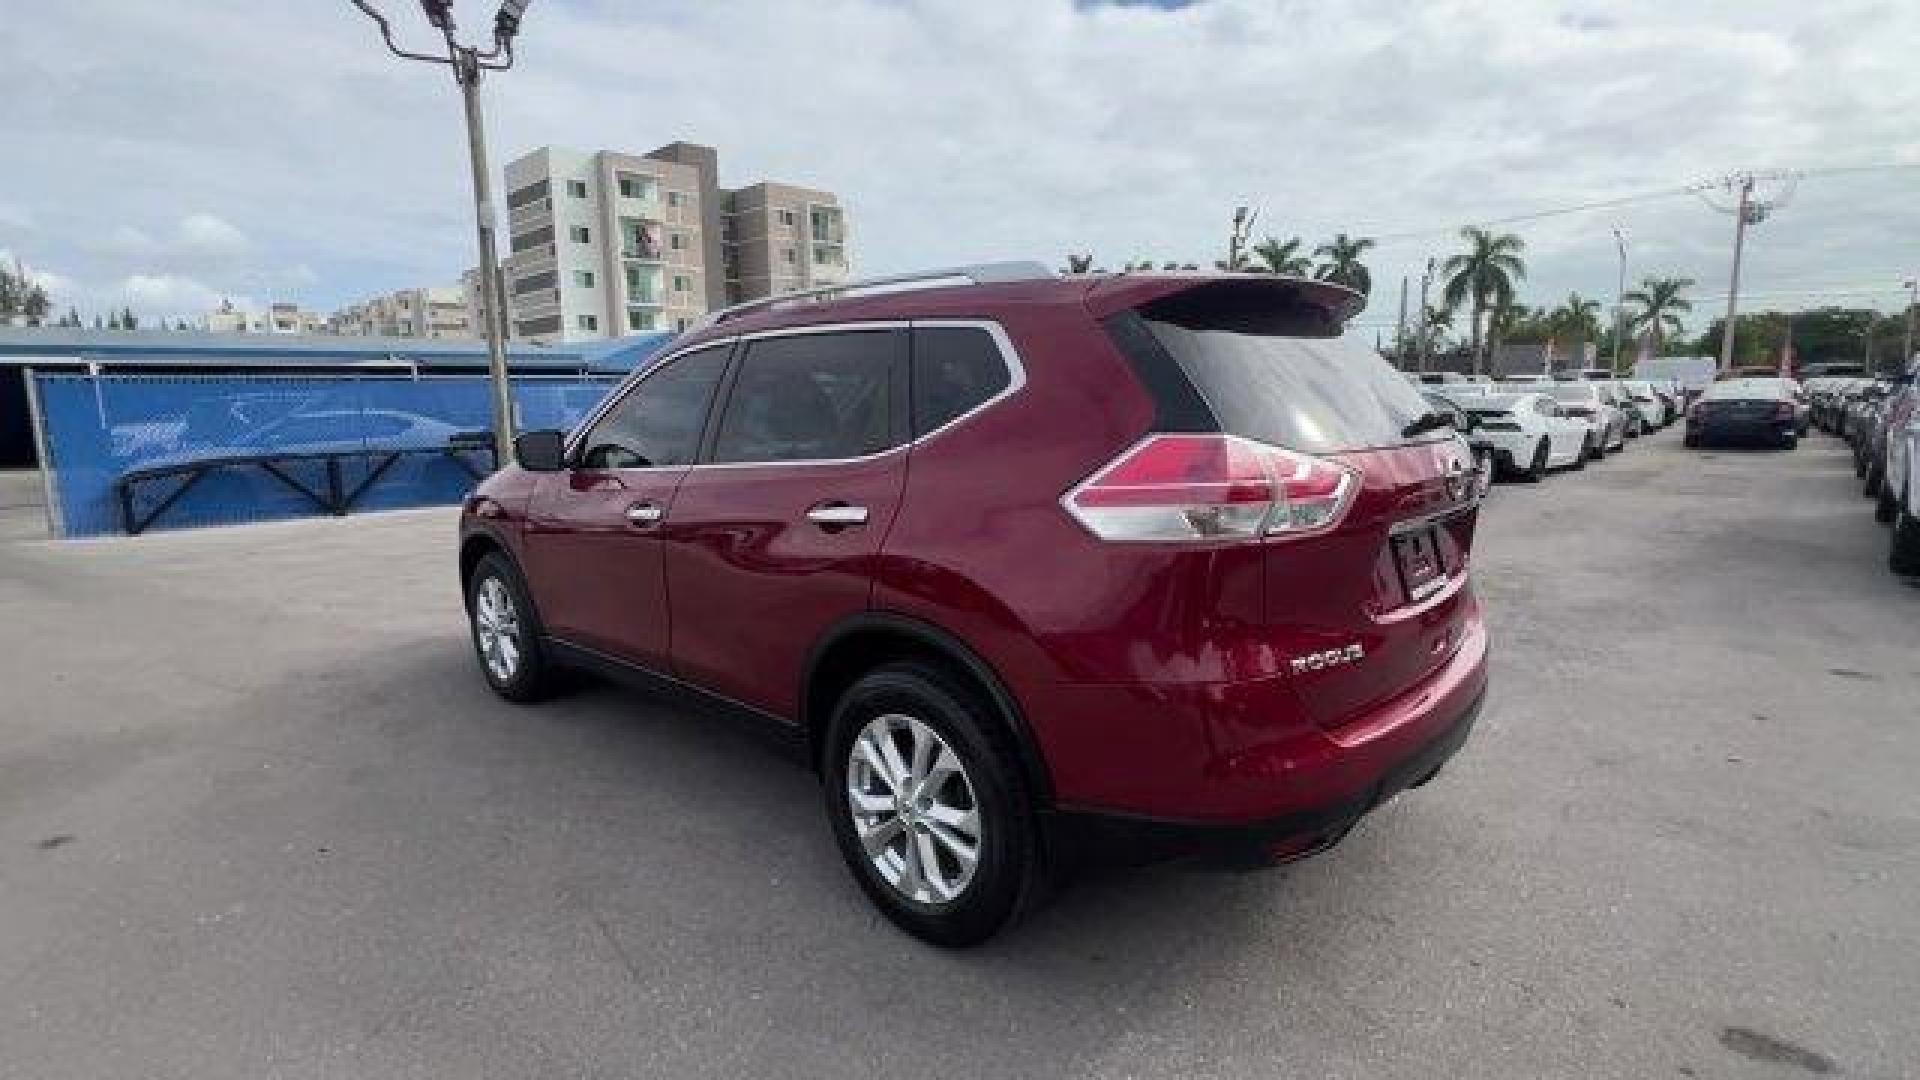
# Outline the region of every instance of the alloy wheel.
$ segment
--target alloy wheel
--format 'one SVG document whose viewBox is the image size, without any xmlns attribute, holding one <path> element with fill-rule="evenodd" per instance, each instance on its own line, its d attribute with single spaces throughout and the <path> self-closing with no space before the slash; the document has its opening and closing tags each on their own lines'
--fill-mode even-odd
<svg viewBox="0 0 1920 1080">
<path fill-rule="evenodd" d="M 951 903 L 965 892 L 978 866 L 983 836 L 979 804 L 963 763 L 937 731 L 916 717 L 889 712 L 872 719 L 861 731 L 850 750 L 847 773 L 847 804 L 857 838 L 874 870 L 900 895 L 916 903 L 938 905 Z"/>
<path fill-rule="evenodd" d="M 490 576 L 483 581 L 476 595 L 473 618 L 483 662 L 497 682 L 510 683 L 519 670 L 523 647 L 521 636 L 521 622 L 511 593 L 499 578 Z"/>
</svg>

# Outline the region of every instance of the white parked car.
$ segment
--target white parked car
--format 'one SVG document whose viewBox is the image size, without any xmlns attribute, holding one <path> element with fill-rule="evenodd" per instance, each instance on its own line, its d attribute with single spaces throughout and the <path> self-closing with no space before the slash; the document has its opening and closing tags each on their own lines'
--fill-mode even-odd
<svg viewBox="0 0 1920 1080">
<path fill-rule="evenodd" d="M 1622 381 L 1619 385 L 1628 394 L 1628 405 L 1639 415 L 1642 433 L 1651 433 L 1664 427 L 1670 420 L 1665 403 L 1659 397 L 1650 383 L 1643 381 Z"/>
<path fill-rule="evenodd" d="M 1595 438 L 1593 457 L 1622 449 L 1626 442 L 1627 419 L 1613 403 L 1612 396 L 1605 392 L 1604 384 L 1592 381 L 1554 383 L 1541 389 L 1556 399 L 1566 414 L 1586 423 Z"/>
<path fill-rule="evenodd" d="M 1548 470 L 1565 467 L 1581 468 L 1599 443 L 1587 421 L 1568 415 L 1551 395 L 1533 392 L 1462 395 L 1451 398 L 1476 421 L 1468 440 L 1477 447 L 1487 447 L 1499 472 L 1531 481 L 1539 480 Z"/>
</svg>

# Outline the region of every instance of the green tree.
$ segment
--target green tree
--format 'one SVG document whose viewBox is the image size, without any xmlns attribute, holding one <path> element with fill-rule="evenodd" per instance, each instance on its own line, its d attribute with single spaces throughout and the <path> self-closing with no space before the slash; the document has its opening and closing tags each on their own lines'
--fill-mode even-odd
<svg viewBox="0 0 1920 1080">
<path fill-rule="evenodd" d="M 1083 254 L 1068 253 L 1064 272 L 1070 274 L 1084 274 L 1092 272 L 1094 258 L 1091 253 Z"/>
<path fill-rule="evenodd" d="M 1526 269 L 1521 255 L 1525 243 L 1518 235 L 1496 233 L 1477 227 L 1467 227 L 1460 232 L 1468 250 L 1448 258 L 1441 269 L 1445 279 L 1443 298 L 1448 309 L 1456 308 L 1465 303 L 1470 306 L 1471 321 L 1470 330 L 1473 371 L 1477 376 L 1483 369 L 1483 316 L 1513 302 L 1516 283 L 1525 279 Z"/>
<path fill-rule="evenodd" d="M 1682 332 L 1680 314 L 1691 310 L 1691 303 L 1683 294 L 1695 284 L 1691 278 L 1649 278 L 1644 279 L 1639 288 L 1627 292 L 1622 300 L 1633 308 L 1628 317 L 1629 328 L 1646 336 L 1650 344 L 1650 354 L 1656 357 L 1662 355 L 1665 341 Z"/>
<path fill-rule="evenodd" d="M 1570 344 L 1574 342 L 1596 342 L 1601 335 L 1598 315 L 1602 305 L 1598 300 L 1585 298 L 1576 292 L 1570 292 L 1561 305 L 1547 313 L 1545 320 L 1552 334 Z"/>
<path fill-rule="evenodd" d="M 1301 277 L 1309 275 L 1312 269 L 1312 261 L 1303 251 L 1303 242 L 1297 235 L 1283 242 L 1272 236 L 1268 236 L 1259 244 L 1254 246 L 1252 250 L 1259 263 L 1254 269 L 1258 272 L 1277 275 Z"/>
<path fill-rule="evenodd" d="M 1346 286 L 1365 295 L 1370 293 L 1371 285 L 1370 269 L 1361 261 L 1361 256 L 1376 243 L 1371 237 L 1350 237 L 1342 231 L 1330 241 L 1315 249 L 1314 255 L 1324 260 L 1314 272 L 1317 278 Z"/>
<path fill-rule="evenodd" d="M 133 330 L 138 328 L 138 319 L 132 311 L 130 307 L 123 308 L 120 318 L 120 328 L 124 330 Z"/>
</svg>

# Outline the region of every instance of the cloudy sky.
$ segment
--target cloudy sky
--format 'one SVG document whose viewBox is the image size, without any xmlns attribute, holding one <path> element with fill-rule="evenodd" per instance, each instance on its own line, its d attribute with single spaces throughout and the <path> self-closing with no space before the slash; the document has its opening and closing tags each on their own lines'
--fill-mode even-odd
<svg viewBox="0 0 1920 1080">
<path fill-rule="evenodd" d="M 719 146 L 723 184 L 775 178 L 837 190 L 850 208 L 858 270 L 871 274 L 976 260 L 1094 253 L 1101 262 L 1216 259 L 1234 205 L 1259 208 L 1258 232 L 1320 240 L 1338 230 L 1385 237 L 1371 259 L 1377 287 L 1363 326 L 1391 325 L 1401 275 L 1450 250 L 1459 225 L 1662 191 L 1743 168 L 1807 169 L 1789 203 L 1753 234 L 1746 284 L 1759 302 L 1787 306 L 1869 301 L 1896 306 L 1900 280 L 1920 269 L 1920 5 L 1906 0 L 1338 0 L 1211 0 L 1128 4 L 1056 0 L 534 0 L 522 38 L 521 66 L 488 84 L 492 150 L 497 163 L 542 143 L 641 151 L 678 138 Z M 0 49 L 10 91 L 0 114 L 0 250 L 25 260 L 65 305 L 196 316 L 221 297 L 297 299 L 322 310 L 398 286 L 452 282 L 472 260 L 471 212 L 458 98 L 442 70 L 392 60 L 347 0 L 67 0 L 14 7 Z M 1691 275 L 1703 309 L 1723 303 L 1732 219 L 1682 193 L 1510 224 L 1529 244 L 1531 302 L 1614 292 L 1614 226 L 1630 238 L 1630 273 Z M 424 27 L 412 2 L 380 0 L 418 42 Z M 492 5 L 469 0 L 456 6 L 469 29 L 488 23 Z"/>
</svg>

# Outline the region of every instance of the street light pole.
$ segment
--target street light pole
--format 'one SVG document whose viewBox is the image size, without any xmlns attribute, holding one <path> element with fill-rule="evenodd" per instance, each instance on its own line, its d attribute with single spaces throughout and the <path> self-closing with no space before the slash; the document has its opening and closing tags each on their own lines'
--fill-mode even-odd
<svg viewBox="0 0 1920 1080">
<path fill-rule="evenodd" d="M 492 422 L 496 462 L 503 465 L 514 461 L 514 418 L 505 351 L 506 327 L 496 253 L 496 214 L 491 197 L 482 108 L 479 91 L 483 71 L 510 69 L 514 60 L 512 44 L 530 0 L 504 0 L 496 13 L 490 49 L 459 45 L 455 38 L 450 0 L 419 0 L 429 23 L 441 33 L 447 54 L 440 56 L 404 50 L 395 43 L 388 20 L 365 0 L 350 1 L 377 24 L 388 50 L 401 58 L 448 65 L 461 89 L 468 137 L 476 222 L 480 285 L 484 298 L 481 308 L 487 345 Z"/>
<path fill-rule="evenodd" d="M 1611 366 L 1614 373 L 1619 375 L 1625 322 L 1624 299 L 1627 259 L 1627 253 L 1624 238 L 1619 228 L 1615 227 L 1611 230 L 1619 253 L 1614 326 L 1615 339 Z"/>
</svg>

